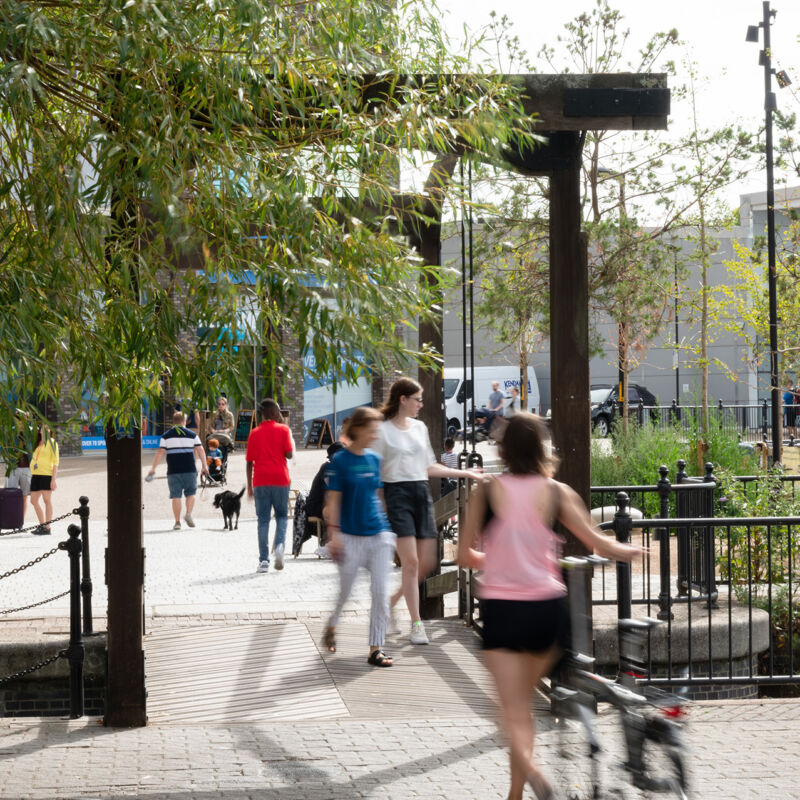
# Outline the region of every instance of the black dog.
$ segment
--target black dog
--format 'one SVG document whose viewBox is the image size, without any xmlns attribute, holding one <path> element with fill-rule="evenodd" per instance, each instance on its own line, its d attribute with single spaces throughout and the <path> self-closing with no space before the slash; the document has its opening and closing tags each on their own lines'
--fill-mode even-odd
<svg viewBox="0 0 800 800">
<path fill-rule="evenodd" d="M 244 487 L 238 494 L 227 490 L 214 496 L 213 506 L 222 510 L 224 522 L 224 529 L 234 530 L 234 527 L 238 530 L 238 523 L 241 507 L 241 499 L 245 491 Z M 233 524 L 233 516 L 236 515 L 236 522 L 235 527 Z"/>
</svg>

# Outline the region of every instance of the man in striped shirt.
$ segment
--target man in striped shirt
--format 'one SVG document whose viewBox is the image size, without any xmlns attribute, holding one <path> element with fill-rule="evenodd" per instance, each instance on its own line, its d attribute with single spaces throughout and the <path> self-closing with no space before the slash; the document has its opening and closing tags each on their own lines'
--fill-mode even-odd
<svg viewBox="0 0 800 800">
<path fill-rule="evenodd" d="M 181 530 L 181 497 L 185 496 L 186 511 L 183 519 L 189 527 L 196 527 L 191 513 L 194 505 L 197 488 L 197 471 L 195 465 L 195 460 L 199 461 L 202 472 L 208 475 L 204 450 L 197 434 L 185 427 L 185 416 L 180 410 L 173 413 L 173 427 L 164 433 L 160 440 L 152 466 L 146 478 L 147 482 L 152 480 L 156 467 L 166 454 L 168 485 L 175 522 L 172 530 Z"/>
</svg>

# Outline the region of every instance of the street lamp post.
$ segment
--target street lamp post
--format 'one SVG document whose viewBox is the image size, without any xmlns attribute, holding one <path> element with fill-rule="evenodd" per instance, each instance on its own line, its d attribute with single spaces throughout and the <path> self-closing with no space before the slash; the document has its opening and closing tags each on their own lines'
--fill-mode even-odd
<svg viewBox="0 0 800 800">
<path fill-rule="evenodd" d="M 679 311 L 678 280 L 678 262 L 677 255 L 673 254 L 674 264 L 674 317 L 675 339 L 675 346 L 673 355 L 675 375 L 675 400 L 677 405 L 680 405 L 680 383 L 679 360 Z"/>
<path fill-rule="evenodd" d="M 771 10 L 769 0 L 763 0 L 763 21 L 756 26 L 748 26 L 746 40 L 750 42 L 758 42 L 758 27 L 763 29 L 764 48 L 760 53 L 759 63 L 764 66 L 765 98 L 765 145 L 767 188 L 767 218 L 769 326 L 772 443 L 773 464 L 780 464 L 782 447 L 778 348 L 777 325 L 777 276 L 776 267 L 773 158 L 772 114 L 776 107 L 776 98 L 772 90 L 772 69 L 770 26 L 776 12 Z M 784 80 L 780 80 L 781 85 L 787 85 Z"/>
<path fill-rule="evenodd" d="M 621 415 L 627 399 L 624 395 L 625 376 L 626 344 L 625 338 L 627 333 L 625 321 L 618 321 L 618 387 L 617 396 Z M 596 175 L 603 175 L 617 180 L 619 193 L 619 212 L 620 234 L 622 236 L 622 229 L 627 218 L 625 173 L 616 172 L 604 167 L 599 167 Z"/>
</svg>

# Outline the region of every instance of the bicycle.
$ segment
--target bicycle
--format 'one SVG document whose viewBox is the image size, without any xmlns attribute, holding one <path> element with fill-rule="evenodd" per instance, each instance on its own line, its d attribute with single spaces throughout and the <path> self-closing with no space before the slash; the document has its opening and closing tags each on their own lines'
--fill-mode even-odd
<svg viewBox="0 0 800 800">
<path fill-rule="evenodd" d="M 600 557 L 589 556 L 582 558 L 566 558 L 560 562 L 567 576 L 572 642 L 572 650 L 561 667 L 559 679 L 553 679 L 550 692 L 551 706 L 556 718 L 560 757 L 568 760 L 569 785 L 564 792 L 568 800 L 604 800 L 608 798 L 629 799 L 632 792 L 640 792 L 639 797 L 662 794 L 688 800 L 687 777 L 684 763 L 685 745 L 683 734 L 685 699 L 677 695 L 641 686 L 641 680 L 647 676 L 641 666 L 649 631 L 661 622 L 649 618 L 620 620 L 620 675 L 614 680 L 593 673 L 594 658 L 589 656 L 590 628 L 585 614 L 587 574 L 594 566 L 610 562 Z M 618 712 L 625 750 L 624 761 L 614 764 L 620 771 L 619 777 L 610 782 L 603 773 L 602 750 L 595 728 L 597 702 L 607 702 Z M 577 737 L 569 735 L 570 723 L 579 723 Z"/>
</svg>

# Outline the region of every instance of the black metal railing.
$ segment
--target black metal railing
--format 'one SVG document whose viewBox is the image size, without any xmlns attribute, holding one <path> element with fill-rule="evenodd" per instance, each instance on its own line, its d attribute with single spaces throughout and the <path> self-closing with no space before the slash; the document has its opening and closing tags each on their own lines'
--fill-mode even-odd
<svg viewBox="0 0 800 800">
<path fill-rule="evenodd" d="M 677 460 L 674 482 L 668 479 L 668 468 L 663 464 L 659 469 L 659 480 L 650 486 L 594 486 L 590 491 L 595 521 L 605 528 L 610 527 L 616 518 L 620 497 L 624 496 L 628 513 L 634 518 L 713 517 L 716 503 L 717 482 L 711 463 L 705 463 L 705 474 L 701 477 L 687 476 L 685 460 Z M 715 553 L 708 550 L 708 538 L 694 530 L 680 528 L 677 537 L 677 552 L 678 566 L 675 578 L 679 595 L 687 594 L 690 586 L 711 595 L 715 591 L 713 566 Z M 607 568 L 602 568 L 592 599 L 593 605 L 614 604 L 607 591 Z M 649 532 L 637 530 L 637 543 L 649 549 L 651 544 Z M 644 555 L 639 561 L 642 572 L 650 571 L 650 562 Z M 631 600 L 635 605 L 648 603 L 645 594 L 638 594 Z M 693 559 L 689 557 L 689 549 L 694 551 Z M 653 535 L 653 542 L 659 541 L 659 536 Z M 640 505 L 634 506 L 637 497 Z M 608 503 L 613 499 L 613 507 Z"/>
<path fill-rule="evenodd" d="M 66 519 L 73 515 L 79 516 L 82 525 L 69 524 L 67 531 L 69 539 L 58 543 L 55 547 L 24 564 L 0 574 L 0 581 L 22 573 L 61 551 L 67 552 L 69 559 L 69 588 L 65 591 L 42 600 L 12 608 L 0 610 L 0 617 L 39 607 L 68 595 L 70 606 L 70 630 L 68 647 L 53 654 L 39 662 L 12 674 L 0 678 L 0 686 L 13 683 L 63 658 L 69 661 L 70 709 L 70 718 L 84 717 L 84 699 L 83 666 L 85 658 L 83 635 L 94 635 L 92 619 L 92 587 L 89 557 L 89 499 L 83 495 L 79 500 L 79 508 L 45 523 L 48 527 L 53 523 Z M 33 531 L 38 525 L 32 527 L 1 531 L 0 536 L 6 536 Z"/>
<path fill-rule="evenodd" d="M 721 399 L 715 404 L 708 405 L 708 425 L 718 429 L 732 431 L 742 442 L 767 442 L 771 440 L 771 411 L 767 398 L 756 404 L 725 404 Z M 670 405 L 647 406 L 641 401 L 637 404 L 632 404 L 629 409 L 629 417 L 642 426 L 647 420 L 659 428 L 674 427 L 689 432 L 701 430 L 703 410 L 701 405 L 679 405 L 674 399 Z M 800 413 L 800 405 L 788 405 L 783 407 L 785 411 Z M 784 442 L 791 445 L 797 444 L 798 440 L 791 437 Z M 787 433 L 789 426 L 782 422 Z"/>
<path fill-rule="evenodd" d="M 679 467 L 676 483 L 669 480 L 665 466 L 654 489 L 659 501 L 659 516 L 633 519 L 627 494 L 619 491 L 613 517 L 600 525 L 621 541 L 642 543 L 647 551 L 632 564 L 618 564 L 613 569 L 598 571 L 592 582 L 593 606 L 616 605 L 616 619 L 640 615 L 655 616 L 666 623 L 652 632 L 647 654 L 649 682 L 742 691 L 766 684 L 792 684 L 800 687 L 800 583 L 797 578 L 800 567 L 800 517 L 713 517 L 717 487 L 710 469 L 702 479 L 690 481 Z M 459 613 L 470 624 L 481 627 L 480 602 L 475 598 L 473 573 L 469 570 L 459 570 Z"/>
<path fill-rule="evenodd" d="M 657 658 L 649 651 L 650 682 L 693 686 L 727 684 L 800 684 L 800 670 L 797 663 L 800 650 L 800 589 L 796 576 L 800 563 L 800 517 L 740 517 L 633 519 L 628 512 L 626 497 L 621 493 L 616 517 L 604 525 L 621 541 L 632 541 L 638 532 L 646 543 L 658 537 L 658 579 L 652 576 L 650 567 L 655 551 L 647 556 L 647 569 L 640 570 L 629 564 L 616 565 L 616 601 L 618 619 L 630 617 L 635 604 L 633 584 L 640 584 L 646 615 L 654 614 L 666 622 L 663 650 Z M 689 575 L 697 574 L 695 560 L 705 558 L 701 585 L 690 584 L 684 593 L 673 593 L 671 541 L 678 541 L 683 530 L 702 541 L 703 547 L 687 549 Z"/>
</svg>

